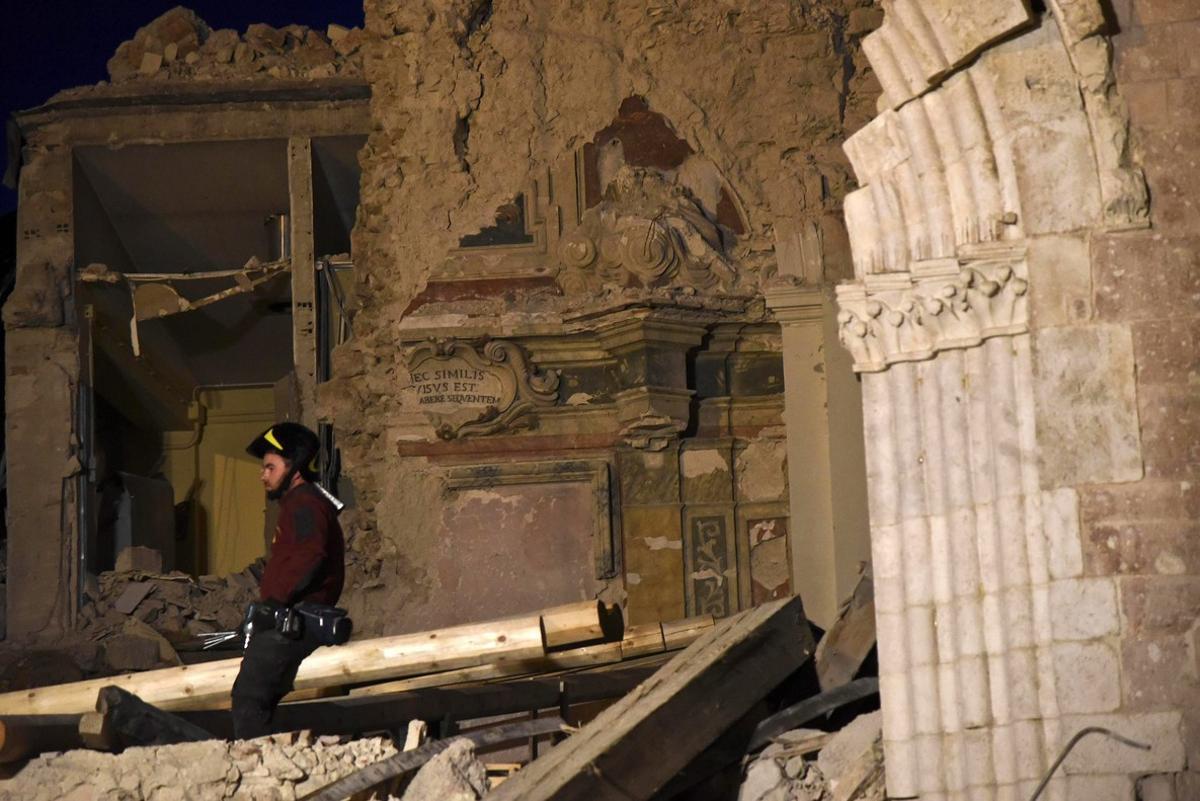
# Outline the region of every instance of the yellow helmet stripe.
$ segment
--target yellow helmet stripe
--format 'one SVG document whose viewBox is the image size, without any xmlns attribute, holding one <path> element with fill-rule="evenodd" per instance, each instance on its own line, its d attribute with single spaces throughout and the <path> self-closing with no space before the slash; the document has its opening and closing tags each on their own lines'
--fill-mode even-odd
<svg viewBox="0 0 1200 801">
<path fill-rule="evenodd" d="M 264 439 L 275 448 L 282 452 L 284 449 L 282 445 L 274 435 L 273 429 L 268 429 L 264 435 Z"/>
</svg>

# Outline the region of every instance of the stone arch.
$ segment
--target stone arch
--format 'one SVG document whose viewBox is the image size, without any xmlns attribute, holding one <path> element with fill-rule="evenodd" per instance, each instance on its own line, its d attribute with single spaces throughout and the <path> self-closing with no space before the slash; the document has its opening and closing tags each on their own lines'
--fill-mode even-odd
<svg viewBox="0 0 1200 801">
<path fill-rule="evenodd" d="M 1089 238 L 1094 234 L 1148 226 L 1148 198 L 1140 170 L 1129 160 L 1128 117 L 1115 87 L 1105 17 L 1098 1 L 1050 2 L 1047 14 L 1033 14 L 1021 0 L 982 4 L 949 0 L 885 2 L 886 20 L 863 44 L 884 90 L 878 116 L 844 145 L 861 184 L 844 202 L 856 279 L 838 288 L 840 336 L 862 378 L 886 761 L 890 796 L 908 798 L 1027 798 L 1066 740 L 1084 725 L 1105 724 L 1153 743 L 1152 757 L 1084 745 L 1051 787 L 1052 798 L 1129 796 L 1132 774 L 1182 769 L 1184 745 L 1179 711 L 1131 709 L 1118 681 L 1121 635 L 1117 580 L 1085 573 L 1079 533 L 1078 488 L 1089 483 L 1138 481 L 1142 468 L 1129 331 L 1091 320 Z"/>
</svg>

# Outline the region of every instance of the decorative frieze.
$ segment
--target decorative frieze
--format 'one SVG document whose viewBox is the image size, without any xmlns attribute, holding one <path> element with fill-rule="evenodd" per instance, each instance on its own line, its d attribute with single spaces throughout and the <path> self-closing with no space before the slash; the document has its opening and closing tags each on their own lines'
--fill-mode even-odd
<svg viewBox="0 0 1200 801">
<path fill-rule="evenodd" d="M 980 261 L 961 263 L 956 259 L 940 259 L 914 263 L 912 272 L 871 275 L 861 282 L 844 285 L 837 288 L 839 337 L 854 359 L 855 372 L 877 372 L 896 362 L 925 360 L 942 350 L 976 346 L 988 337 L 1021 333 L 1028 330 L 1027 301 L 1028 283 L 1024 276 L 1024 263 L 1018 260 Z"/>
</svg>

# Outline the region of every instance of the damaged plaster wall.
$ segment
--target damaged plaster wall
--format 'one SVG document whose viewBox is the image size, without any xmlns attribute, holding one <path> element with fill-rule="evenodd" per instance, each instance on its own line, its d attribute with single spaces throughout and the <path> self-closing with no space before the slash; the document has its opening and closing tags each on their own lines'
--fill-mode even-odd
<svg viewBox="0 0 1200 801">
<path fill-rule="evenodd" d="M 306 136 L 335 136 L 363 131 L 365 120 L 359 50 L 365 32 L 332 26 L 325 34 L 294 25 L 282 30 L 256 25 L 246 32 L 213 31 L 189 9 L 175 8 L 138 31 L 109 62 L 111 82 L 61 91 L 40 108 L 16 113 L 23 140 L 18 191 L 17 276 L 14 290 L 5 306 L 6 343 L 8 499 L 8 630 L 11 640 L 32 636 L 55 637 L 73 623 L 80 586 L 76 499 L 83 470 L 78 391 L 81 379 L 82 326 L 73 282 L 77 237 L 106 221 L 91 218 L 76 230 L 76 214 L 97 212 L 76 202 L 73 150 L 80 146 L 119 148 L 127 144 L 158 145 L 179 142 L 285 138 L 298 132 Z M 152 368 L 141 373 L 149 392 L 185 405 L 188 387 L 180 391 L 171 369 L 156 374 Z M 255 90 L 307 90 L 329 91 L 331 99 L 291 104 L 279 97 L 267 105 L 249 100 Z M 126 320 L 109 327 L 97 320 L 96 337 L 109 339 L 129 365 L 143 364 L 130 354 Z M 217 110 L 205 105 L 213 96 L 231 90 L 250 90 L 241 103 L 227 103 Z M 156 100 L 170 94 L 191 97 L 196 105 L 174 102 L 167 108 Z"/>
<path fill-rule="evenodd" d="M 348 522 L 352 567 L 347 591 L 350 607 L 368 613 L 432 603 L 441 579 L 429 569 L 440 528 L 441 468 L 426 455 L 399 456 L 404 438 L 397 388 L 405 373 L 395 337 L 413 304 L 462 237 L 491 224 L 494 211 L 539 175 L 587 145 L 614 120 L 628 98 L 640 98 L 725 185 L 741 233 L 725 255 L 738 279 L 729 287 L 753 296 L 780 273 L 815 283 L 850 274 L 840 199 L 854 185 L 840 143 L 872 115 L 878 88 L 859 49 L 860 38 L 879 23 L 882 13 L 866 0 L 838 0 L 809 4 L 770 2 L 737 7 L 725 4 L 401 2 L 368 0 L 363 71 L 372 87 L 373 132 L 360 156 L 363 168 L 359 214 L 353 238 L 357 286 L 355 338 L 335 354 L 334 379 L 321 390 L 322 415 L 335 423 L 346 471 L 354 483 L 358 508 Z M 652 541 L 680 542 L 679 460 L 677 454 L 667 462 L 675 478 L 662 495 L 624 510 L 628 521 L 644 520 Z M 590 293 L 558 300 L 534 293 L 500 298 L 487 311 L 498 322 L 543 311 L 561 315 L 597 299 Z M 654 170 L 606 172 L 603 160 L 598 170 L 613 202 L 660 179 Z M 776 501 L 787 503 L 784 448 L 771 446 Z M 668 176 L 703 208 L 703 178 L 673 173 Z M 669 548 L 645 551 L 650 561 L 672 560 L 678 573 L 679 553 Z M 776 408 L 755 430 L 771 427 L 777 444 L 784 434 Z M 477 304 L 461 303 L 444 311 L 466 321 Z M 665 599 L 648 604 L 663 613 L 684 611 Z M 627 563 L 631 584 L 654 582 Z"/>
</svg>

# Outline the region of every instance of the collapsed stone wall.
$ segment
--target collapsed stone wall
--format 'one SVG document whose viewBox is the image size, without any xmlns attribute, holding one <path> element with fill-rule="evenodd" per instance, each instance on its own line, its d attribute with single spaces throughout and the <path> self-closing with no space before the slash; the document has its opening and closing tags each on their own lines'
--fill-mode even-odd
<svg viewBox="0 0 1200 801">
<path fill-rule="evenodd" d="M 460 238 L 491 224 L 494 212 L 542 170 L 587 144 L 615 118 L 627 98 L 638 98 L 722 176 L 744 230 L 729 254 L 753 293 L 780 273 L 801 273 L 780 255 L 805 223 L 823 240 L 829 281 L 849 271 L 839 205 L 853 181 L 840 143 L 872 115 L 878 89 L 858 43 L 882 18 L 869 0 L 838 0 L 809 4 L 767 2 L 740 9 L 702 2 L 651 6 L 622 2 L 403 2 L 368 0 L 364 72 L 372 88 L 373 130 L 360 157 L 363 168 L 359 214 L 353 237 L 357 287 L 355 338 L 335 354 L 334 377 L 320 395 L 324 416 L 335 423 L 346 471 L 354 482 L 358 510 L 350 522 L 349 604 L 365 618 L 385 617 L 404 604 L 429 602 L 434 591 L 425 572 L 440 504 L 438 474 L 424 458 L 398 456 L 396 326 Z M 511 312 L 570 303 L 524 292 L 504 303 Z M 646 175 L 617 171 L 629 185 Z"/>
<path fill-rule="evenodd" d="M 277 28 L 262 23 L 250 25 L 242 35 L 231 29 L 212 29 L 189 8 L 175 7 L 138 30 L 133 38 L 121 44 L 107 65 L 112 84 L 120 84 L 143 80 L 222 80 L 357 77 L 361 69 L 359 49 L 366 37 L 361 29 L 331 24 L 324 33 L 299 24 Z"/>
<path fill-rule="evenodd" d="M 98 801 L 117 798 L 144 801 L 202 801 L 227 798 L 281 801 L 295 799 L 397 752 L 390 740 L 378 737 L 349 740 L 335 736 L 314 737 L 307 733 L 291 733 L 232 743 L 218 740 L 173 745 L 129 748 L 118 754 L 83 750 L 46 754 L 35 758 L 8 781 L 0 781 L 0 797 L 28 801 Z M 377 793 L 372 798 L 392 798 L 386 793 Z"/>
</svg>

